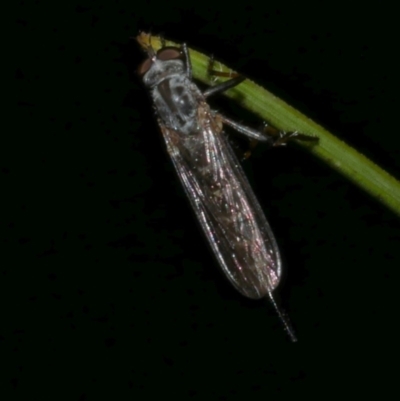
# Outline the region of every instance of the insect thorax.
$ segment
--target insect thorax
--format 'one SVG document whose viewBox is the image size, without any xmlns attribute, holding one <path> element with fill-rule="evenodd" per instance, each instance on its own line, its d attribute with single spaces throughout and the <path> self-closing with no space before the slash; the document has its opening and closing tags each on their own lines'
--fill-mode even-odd
<svg viewBox="0 0 400 401">
<path fill-rule="evenodd" d="M 173 75 L 166 78 L 153 87 L 152 94 L 153 100 L 159 117 L 165 126 L 181 133 L 188 134 L 195 132 L 197 129 L 197 120 L 196 116 L 199 105 L 199 100 L 202 96 L 197 86 L 190 81 L 186 76 L 178 75 Z"/>
</svg>

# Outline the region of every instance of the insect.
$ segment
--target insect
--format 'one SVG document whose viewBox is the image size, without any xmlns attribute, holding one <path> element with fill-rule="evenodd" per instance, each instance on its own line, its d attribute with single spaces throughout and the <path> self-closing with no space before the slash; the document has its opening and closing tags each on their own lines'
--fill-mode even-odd
<svg viewBox="0 0 400 401">
<path fill-rule="evenodd" d="M 192 80 L 191 63 L 187 46 L 183 44 L 181 48 L 163 46 L 156 52 L 150 45 L 147 49 L 148 58 L 138 67 L 138 73 L 150 92 L 167 149 L 186 193 L 208 240 L 223 271 L 236 289 L 246 297 L 254 299 L 269 297 L 292 340 L 296 342 L 296 337 L 274 299 L 273 292 L 278 285 L 282 274 L 282 263 L 278 247 L 271 229 L 242 169 L 223 132 L 224 124 L 251 138 L 271 143 L 284 142 L 287 138 L 298 135 L 281 133 L 277 140 L 251 128 L 242 125 L 211 109 L 206 101 L 207 97 L 222 92 L 239 84 L 245 79 L 239 75 L 202 92 Z"/>
</svg>

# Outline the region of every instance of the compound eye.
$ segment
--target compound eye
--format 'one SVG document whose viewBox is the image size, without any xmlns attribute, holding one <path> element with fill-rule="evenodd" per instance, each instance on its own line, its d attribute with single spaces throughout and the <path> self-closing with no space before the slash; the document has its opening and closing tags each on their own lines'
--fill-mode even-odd
<svg viewBox="0 0 400 401">
<path fill-rule="evenodd" d="M 182 53 L 180 49 L 176 47 L 165 47 L 160 49 L 157 53 L 157 59 L 164 61 L 175 59 L 182 58 Z"/>
<path fill-rule="evenodd" d="M 142 76 L 150 69 L 152 62 L 153 62 L 151 58 L 148 58 L 140 65 L 137 71 L 140 76 Z"/>
</svg>

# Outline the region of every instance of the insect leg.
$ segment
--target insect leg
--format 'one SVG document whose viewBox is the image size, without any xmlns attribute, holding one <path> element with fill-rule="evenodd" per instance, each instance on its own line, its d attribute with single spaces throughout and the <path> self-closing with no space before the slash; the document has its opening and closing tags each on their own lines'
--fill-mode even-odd
<svg viewBox="0 0 400 401">
<path fill-rule="evenodd" d="M 192 80 L 192 67 L 190 58 L 188 48 L 186 43 L 183 43 L 181 47 L 182 50 L 185 58 L 186 72 L 187 77 L 191 80 Z"/>
<path fill-rule="evenodd" d="M 235 78 L 239 76 L 239 74 L 235 72 L 231 71 L 229 72 L 225 72 L 216 70 L 213 68 L 215 63 L 214 57 L 212 54 L 209 59 L 208 68 L 208 74 L 211 75 L 222 77 Z"/>
<path fill-rule="evenodd" d="M 163 34 L 159 34 L 159 36 L 161 44 L 161 48 L 166 47 L 166 41 Z"/>
<path fill-rule="evenodd" d="M 278 130 L 266 124 L 264 124 L 263 132 L 251 128 L 243 125 L 222 115 L 220 115 L 222 122 L 230 126 L 230 127 L 254 140 L 269 142 L 273 146 L 280 146 L 284 145 L 291 140 L 295 139 L 303 141 L 307 141 L 316 143 L 320 140 L 317 137 L 300 133 L 296 131 L 294 132 L 287 132 Z M 231 79 L 205 90 L 203 94 L 206 98 L 212 95 L 223 92 L 231 88 L 236 86 L 245 80 L 245 78 L 236 73 L 213 70 L 214 60 L 212 55 L 209 60 L 208 72 L 212 75 L 227 77 L 231 77 Z M 249 156 L 245 156 L 246 159 Z"/>
<path fill-rule="evenodd" d="M 314 142 L 318 142 L 318 138 L 314 136 L 303 134 L 296 132 L 287 132 L 278 130 L 268 125 L 265 124 L 263 132 L 249 127 L 235 121 L 223 115 L 219 114 L 221 121 L 225 124 L 229 126 L 238 132 L 252 139 L 255 139 L 259 141 L 268 142 L 270 145 L 275 147 L 284 145 L 288 142 L 295 139 L 305 141 Z"/>
<path fill-rule="evenodd" d="M 236 76 L 236 77 L 221 83 L 215 86 L 213 86 L 204 91 L 203 95 L 207 98 L 209 96 L 213 95 L 217 93 L 221 93 L 231 88 L 236 86 L 245 80 L 245 77 L 241 76 Z"/>
<path fill-rule="evenodd" d="M 238 132 L 252 139 L 255 139 L 259 141 L 270 142 L 271 145 L 273 145 L 274 141 L 270 136 L 266 136 L 264 133 L 257 130 L 244 125 L 218 113 L 219 118 L 221 119 L 222 123 L 227 125 L 229 126 Z"/>
<path fill-rule="evenodd" d="M 232 78 L 215 86 L 213 86 L 204 91 L 203 95 L 207 98 L 209 96 L 213 95 L 217 93 L 221 93 L 239 84 L 245 80 L 245 78 L 236 73 L 230 72 L 224 72 L 218 71 L 213 69 L 214 61 L 213 55 L 209 58 L 208 73 L 211 75 L 223 77 L 227 77 Z"/>
<path fill-rule="evenodd" d="M 281 131 L 269 125 L 264 124 L 264 133 L 270 137 L 276 139 L 273 142 L 273 146 L 277 147 L 278 146 L 282 146 L 286 145 L 289 141 L 294 140 L 299 140 L 307 142 L 311 142 L 318 143 L 319 138 L 315 136 L 303 134 L 296 131 L 294 132 L 289 132 Z"/>
<path fill-rule="evenodd" d="M 252 153 L 252 150 L 257 147 L 258 142 L 256 139 L 252 139 L 251 141 L 250 139 L 248 150 L 244 152 L 243 156 L 242 154 L 241 162 L 243 162 L 248 159 L 249 159 Z"/>
</svg>

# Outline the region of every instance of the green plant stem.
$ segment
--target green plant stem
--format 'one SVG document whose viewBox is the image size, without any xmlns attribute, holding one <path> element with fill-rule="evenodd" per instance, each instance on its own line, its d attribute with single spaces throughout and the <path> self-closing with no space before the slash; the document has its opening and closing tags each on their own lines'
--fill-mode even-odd
<svg viewBox="0 0 400 401">
<path fill-rule="evenodd" d="M 308 142 L 297 142 L 368 193 L 381 203 L 385 205 L 400 216 L 400 182 L 355 149 L 346 144 L 322 127 L 274 95 L 247 78 L 243 83 L 223 94 L 237 101 L 245 108 L 255 113 L 279 129 L 285 131 L 296 131 L 306 134 L 317 136 L 319 140 L 318 144 L 310 146 Z M 189 48 L 194 78 L 210 85 L 211 81 L 208 71 L 210 57 Z M 144 48 L 148 47 L 151 39 L 151 46 L 157 51 L 161 46 L 161 38 L 142 33 L 137 38 L 140 45 Z M 219 62 L 215 62 L 213 69 L 224 72 L 234 72 Z M 173 46 L 180 46 L 179 44 L 166 40 L 166 45 Z"/>
</svg>

